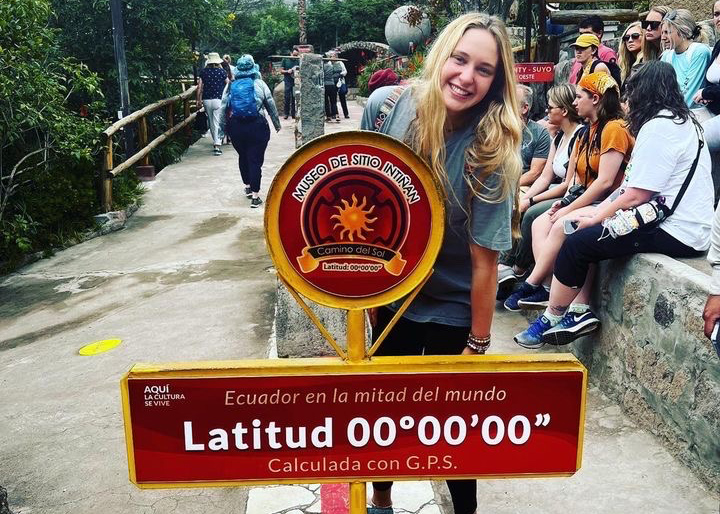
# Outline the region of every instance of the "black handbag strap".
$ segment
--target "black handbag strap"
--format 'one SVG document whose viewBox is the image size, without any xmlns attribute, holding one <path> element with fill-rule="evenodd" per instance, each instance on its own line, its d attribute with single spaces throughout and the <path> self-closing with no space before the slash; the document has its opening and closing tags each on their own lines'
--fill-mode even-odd
<svg viewBox="0 0 720 514">
<path fill-rule="evenodd" d="M 681 187 L 673 203 L 673 205 L 668 212 L 666 217 L 672 215 L 686 191 L 693 177 L 698 164 L 701 151 L 705 144 L 705 142 L 702 135 L 703 131 L 701 127 L 699 127 L 698 123 L 695 119 L 691 117 L 692 122 L 698 137 L 698 148 L 696 156 L 686 178 Z"/>
</svg>

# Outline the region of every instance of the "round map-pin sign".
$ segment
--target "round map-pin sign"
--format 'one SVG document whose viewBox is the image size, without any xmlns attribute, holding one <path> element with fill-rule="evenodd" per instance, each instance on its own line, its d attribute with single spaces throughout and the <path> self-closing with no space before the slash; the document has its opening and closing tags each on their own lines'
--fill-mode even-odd
<svg viewBox="0 0 720 514">
<path fill-rule="evenodd" d="M 387 304 L 408 294 L 430 274 L 442 241 L 444 225 L 444 206 L 440 186 L 425 162 L 406 145 L 388 136 L 368 131 L 347 131 L 318 138 L 296 150 L 279 170 L 268 194 L 265 216 L 266 237 L 271 256 L 279 273 L 288 284 L 307 298 L 326 306 L 349 309 L 362 309 Z"/>
</svg>

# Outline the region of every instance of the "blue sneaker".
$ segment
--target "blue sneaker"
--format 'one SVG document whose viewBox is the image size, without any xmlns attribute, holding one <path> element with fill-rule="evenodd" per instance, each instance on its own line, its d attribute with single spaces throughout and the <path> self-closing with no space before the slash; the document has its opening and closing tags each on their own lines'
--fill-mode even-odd
<svg viewBox="0 0 720 514">
<path fill-rule="evenodd" d="M 549 297 L 549 292 L 543 287 L 539 287 L 534 293 L 527 297 L 520 299 L 518 303 L 519 308 L 525 310 L 543 310 L 548 307 Z"/>
<path fill-rule="evenodd" d="M 544 343 L 555 345 L 560 345 L 569 344 L 580 337 L 591 333 L 597 330 L 600 325 L 600 320 L 589 310 L 581 313 L 575 312 L 567 312 L 558 324 L 545 332 L 542 337 Z"/>
<path fill-rule="evenodd" d="M 518 304 L 519 300 L 529 297 L 538 291 L 538 289 L 544 290 L 542 286 L 535 286 L 531 285 L 524 281 L 516 290 L 509 295 L 503 304 L 506 309 L 513 312 L 517 312 L 521 310 L 521 308 Z"/>
<path fill-rule="evenodd" d="M 521 346 L 528 349 L 538 349 L 545 345 L 544 344 L 542 335 L 552 327 L 552 326 L 549 320 L 543 315 L 530 324 L 530 326 L 526 330 L 514 336 L 514 341 Z"/>
</svg>

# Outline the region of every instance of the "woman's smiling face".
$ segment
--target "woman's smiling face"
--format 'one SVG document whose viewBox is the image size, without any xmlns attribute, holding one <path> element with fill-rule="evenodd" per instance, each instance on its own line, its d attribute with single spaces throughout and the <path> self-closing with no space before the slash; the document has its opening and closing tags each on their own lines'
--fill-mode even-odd
<svg viewBox="0 0 720 514">
<path fill-rule="evenodd" d="M 488 92 L 496 75 L 499 64 L 498 46 L 493 35 L 488 30 L 473 28 L 466 31 L 443 66 L 440 77 L 443 100 L 447 110 L 448 117 L 452 120 L 462 116 L 468 110 L 473 108 L 483 100 Z"/>
</svg>

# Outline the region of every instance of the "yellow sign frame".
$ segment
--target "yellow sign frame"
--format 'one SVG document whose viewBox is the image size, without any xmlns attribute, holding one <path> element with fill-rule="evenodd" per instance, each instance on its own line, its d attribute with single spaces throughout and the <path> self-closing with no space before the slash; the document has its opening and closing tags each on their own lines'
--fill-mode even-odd
<svg viewBox="0 0 720 514">
<path fill-rule="evenodd" d="M 413 292 L 417 285 L 425 280 L 430 274 L 443 240 L 445 217 L 444 195 L 442 186 L 423 160 L 409 147 L 393 138 L 376 132 L 364 131 L 345 131 L 323 136 L 296 150 L 281 167 L 273 181 L 267 195 L 265 215 L 266 242 L 272 259 L 279 275 L 290 289 L 321 305 L 349 310 L 371 308 L 389 304 Z M 381 293 L 359 298 L 340 297 L 321 290 L 307 281 L 299 274 L 290 261 L 282 246 L 279 228 L 279 214 L 282 195 L 298 168 L 311 158 L 327 150 L 343 145 L 360 144 L 381 149 L 397 156 L 412 168 L 426 192 L 431 210 L 431 226 L 429 242 L 424 254 L 415 269 L 400 283 Z"/>
<path fill-rule="evenodd" d="M 332 375 L 344 375 L 378 373 L 396 373 L 419 374 L 433 373 L 504 372 L 581 372 L 583 377 L 580 412 L 576 469 L 580 469 L 582 461 L 586 407 L 587 382 L 588 378 L 587 369 L 571 354 L 540 354 L 529 357 L 525 355 L 428 356 L 376 357 L 371 360 L 350 362 L 337 358 L 308 358 L 277 361 L 261 360 L 216 361 L 158 364 L 136 364 L 121 378 L 121 391 L 130 481 L 140 488 L 145 489 L 250 486 L 281 484 L 317 483 L 318 479 L 299 480 L 293 479 L 238 481 L 152 483 L 138 483 L 135 474 L 135 464 L 128 382 L 133 379 L 208 378 L 223 378 L 257 376 Z M 443 480 L 447 477 L 429 476 L 396 476 L 392 480 Z M 528 474 L 523 477 L 536 478 L 569 477 L 574 473 Z M 352 489 L 365 489 L 363 482 L 377 480 L 377 477 L 361 477 L 351 484 Z M 483 476 L 482 479 L 518 478 L 516 474 Z M 322 483 L 346 483 L 348 479 L 322 479 Z M 364 509 L 364 495 L 359 495 L 359 501 Z M 473 476 L 458 476 L 457 478 L 477 478 Z"/>
</svg>

